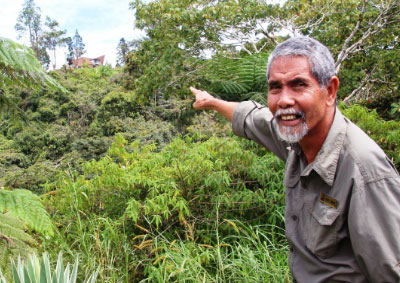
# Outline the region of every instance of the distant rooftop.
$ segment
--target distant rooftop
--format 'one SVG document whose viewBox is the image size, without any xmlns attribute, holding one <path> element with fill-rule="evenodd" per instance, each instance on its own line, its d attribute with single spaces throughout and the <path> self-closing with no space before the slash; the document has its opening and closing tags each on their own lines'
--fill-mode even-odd
<svg viewBox="0 0 400 283">
<path fill-rule="evenodd" d="M 104 61 L 105 55 L 95 58 L 81 57 L 77 60 L 72 60 L 72 67 L 76 68 L 80 68 L 83 67 L 84 64 L 86 64 L 91 67 L 95 67 L 100 66 L 104 64 Z"/>
</svg>

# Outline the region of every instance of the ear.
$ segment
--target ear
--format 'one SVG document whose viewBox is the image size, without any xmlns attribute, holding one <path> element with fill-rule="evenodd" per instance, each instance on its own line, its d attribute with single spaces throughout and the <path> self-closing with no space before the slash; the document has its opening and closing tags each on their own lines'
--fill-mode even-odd
<svg viewBox="0 0 400 283">
<path fill-rule="evenodd" d="M 340 83 L 338 77 L 334 76 L 330 79 L 330 80 L 326 90 L 327 90 L 327 106 L 334 106 L 336 105 L 336 101 L 337 93 L 339 86 Z"/>
</svg>

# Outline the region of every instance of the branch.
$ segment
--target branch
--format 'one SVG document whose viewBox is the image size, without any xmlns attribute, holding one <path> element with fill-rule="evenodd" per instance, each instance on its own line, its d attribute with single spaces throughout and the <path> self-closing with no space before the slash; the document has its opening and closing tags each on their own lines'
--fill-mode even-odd
<svg viewBox="0 0 400 283">
<path fill-rule="evenodd" d="M 382 3 L 379 14 L 372 23 L 369 23 L 369 27 L 362 35 L 360 39 L 351 45 L 349 44 L 354 38 L 357 33 L 361 30 L 361 24 L 365 14 L 366 6 L 369 1 L 365 0 L 359 15 L 359 18 L 352 32 L 345 41 L 340 52 L 339 53 L 335 65 L 335 69 L 336 73 L 339 73 L 342 63 L 347 59 L 349 55 L 357 51 L 364 42 L 371 36 L 379 32 L 390 23 L 397 20 L 389 20 L 394 14 L 389 12 L 391 9 L 398 6 L 397 2 L 393 4 L 391 3 L 385 7 Z"/>
<path fill-rule="evenodd" d="M 353 90 L 351 94 L 344 99 L 343 102 L 348 103 L 348 102 L 351 98 L 357 94 L 357 99 L 359 98 L 359 94 L 366 84 L 367 84 L 376 68 L 376 65 L 375 65 L 371 72 L 368 73 L 362 81 L 359 87 Z"/>
</svg>

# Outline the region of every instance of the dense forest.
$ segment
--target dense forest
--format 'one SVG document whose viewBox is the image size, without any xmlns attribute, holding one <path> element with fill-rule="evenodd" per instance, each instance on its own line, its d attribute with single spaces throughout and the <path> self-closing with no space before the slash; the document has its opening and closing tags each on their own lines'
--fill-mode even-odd
<svg viewBox="0 0 400 283">
<path fill-rule="evenodd" d="M 400 4 L 396 1 L 357 0 L 343 1 L 287 1 L 283 4 L 270 4 L 266 1 L 248 0 L 206 1 L 180 0 L 136 1 L 130 3 L 137 27 L 146 32 L 146 37 L 130 42 L 121 41 L 119 45 L 119 64 L 115 68 L 108 66 L 73 68 L 67 65 L 57 70 L 43 72 L 49 63 L 43 51 L 53 51 L 57 44 L 25 47 L 4 38 L 0 38 L 0 219 L 0 282 L 24 275 L 23 263 L 18 261 L 18 256 L 34 265 L 45 265 L 57 274 L 72 267 L 62 266 L 61 261 L 76 263 L 71 273 L 81 281 L 118 282 L 292 282 L 287 262 L 288 248 L 284 234 L 284 163 L 255 143 L 235 137 L 228 122 L 218 114 L 204 111 L 194 112 L 189 85 L 204 89 L 218 97 L 232 101 L 255 100 L 265 104 L 268 92 L 265 70 L 269 54 L 278 43 L 291 36 L 306 35 L 316 38 L 329 47 L 336 61 L 336 70 L 340 79 L 339 108 L 375 140 L 400 169 L 400 35 Z M 36 272 L 28 266 L 25 274 Z"/>
</svg>

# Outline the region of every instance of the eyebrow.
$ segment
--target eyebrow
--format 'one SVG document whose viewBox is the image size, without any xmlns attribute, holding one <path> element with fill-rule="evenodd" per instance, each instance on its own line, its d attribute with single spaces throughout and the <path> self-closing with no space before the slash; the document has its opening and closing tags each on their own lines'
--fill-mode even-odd
<svg viewBox="0 0 400 283">
<path fill-rule="evenodd" d="M 294 78 L 294 79 L 289 81 L 288 84 L 291 85 L 296 85 L 300 83 L 308 84 L 308 80 L 304 78 L 300 77 L 296 77 L 298 78 Z"/>
<path fill-rule="evenodd" d="M 309 84 L 309 80 L 306 78 L 301 77 L 297 77 L 293 79 L 287 82 L 289 83 L 286 84 L 291 85 L 295 85 L 299 83 L 302 83 Z M 280 81 L 276 80 L 270 80 L 272 81 L 268 81 L 268 87 L 270 88 L 281 87 L 282 85 L 282 83 Z"/>
<path fill-rule="evenodd" d="M 278 81 L 277 81 L 273 80 L 275 81 L 270 81 L 268 82 L 268 86 L 269 88 L 273 88 L 282 86 L 282 83 Z"/>
</svg>

